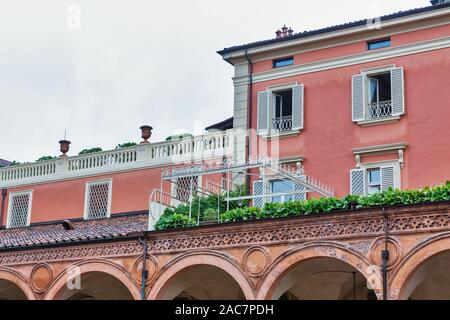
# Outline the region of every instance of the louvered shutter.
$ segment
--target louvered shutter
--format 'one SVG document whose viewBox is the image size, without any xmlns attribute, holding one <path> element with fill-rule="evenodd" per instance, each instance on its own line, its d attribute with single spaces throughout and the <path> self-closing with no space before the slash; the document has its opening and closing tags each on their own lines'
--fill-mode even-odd
<svg viewBox="0 0 450 320">
<path fill-rule="evenodd" d="M 293 198 L 295 201 L 304 200 L 306 200 L 306 191 L 305 193 L 301 193 L 297 194 L 294 195 Z M 307 188 L 303 185 L 298 183 L 294 183 L 294 191 L 305 191 L 306 189 Z M 303 182 L 305 180 L 305 176 L 301 176 L 300 178 Z"/>
<path fill-rule="evenodd" d="M 380 168 L 381 174 L 381 190 L 384 191 L 389 190 L 387 189 L 391 188 L 394 190 L 396 189 L 400 189 L 400 175 L 399 168 L 395 166 L 384 166 Z"/>
<path fill-rule="evenodd" d="M 253 194 L 254 196 L 258 195 L 262 195 L 263 193 L 264 184 L 262 180 L 258 180 L 253 182 Z M 258 197 L 253 199 L 253 206 L 256 207 L 262 208 L 264 203 L 264 199 L 262 197 Z"/>
<path fill-rule="evenodd" d="M 258 96 L 257 121 L 257 131 L 258 135 L 266 135 L 268 134 L 269 124 L 268 125 L 269 119 L 269 102 L 270 94 L 268 91 L 258 92 Z"/>
<path fill-rule="evenodd" d="M 292 88 L 292 130 L 298 130 L 303 129 L 304 125 L 304 85 L 299 85 Z"/>
<path fill-rule="evenodd" d="M 392 112 L 393 116 L 401 115 L 405 113 L 404 94 L 404 72 L 402 67 L 398 68 L 391 69 L 391 90 L 392 108 Z"/>
<path fill-rule="evenodd" d="M 365 195 L 366 191 L 366 177 L 365 170 L 363 169 L 355 169 L 350 171 L 350 194 L 355 195 Z"/>
<path fill-rule="evenodd" d="M 364 89 L 365 75 L 360 74 L 352 76 L 352 121 L 356 122 L 364 120 L 365 98 Z"/>
</svg>

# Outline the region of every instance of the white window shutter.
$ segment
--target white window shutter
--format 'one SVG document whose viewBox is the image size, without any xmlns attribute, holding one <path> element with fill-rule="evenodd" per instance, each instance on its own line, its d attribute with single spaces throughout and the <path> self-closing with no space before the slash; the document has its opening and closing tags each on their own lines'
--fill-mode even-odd
<svg viewBox="0 0 450 320">
<path fill-rule="evenodd" d="M 365 88 L 364 90 L 365 75 L 360 74 L 352 76 L 352 121 L 356 122 L 364 120 L 364 116 L 365 112 L 364 111 L 366 103 L 365 98 Z"/>
<path fill-rule="evenodd" d="M 254 196 L 258 195 L 262 195 L 263 193 L 264 184 L 263 180 L 253 181 L 253 194 Z M 264 199 L 262 197 L 258 197 L 253 199 L 253 206 L 255 207 L 262 208 L 264 203 Z"/>
<path fill-rule="evenodd" d="M 296 194 L 293 196 L 293 198 L 295 201 L 306 200 L 306 192 L 302 193 Z M 307 188 L 303 185 L 298 183 L 294 183 L 294 191 L 305 191 L 306 189 Z M 300 179 L 303 181 L 305 181 L 305 176 L 300 176 Z"/>
<path fill-rule="evenodd" d="M 304 85 L 299 85 L 292 88 L 292 130 L 300 130 L 304 128 Z"/>
<path fill-rule="evenodd" d="M 355 195 L 365 195 L 366 193 L 366 173 L 364 169 L 355 169 L 350 171 L 350 194 Z"/>
<path fill-rule="evenodd" d="M 258 99 L 257 106 L 258 104 L 257 113 L 257 131 L 258 135 L 267 135 L 269 130 L 269 109 L 270 101 L 269 103 L 270 96 L 270 92 L 268 91 L 264 91 L 262 92 L 258 92 Z"/>
<path fill-rule="evenodd" d="M 381 174 L 381 191 L 387 191 L 390 187 L 394 190 L 396 189 L 400 189 L 400 176 L 399 167 L 397 166 L 384 166 L 380 168 Z"/>
<path fill-rule="evenodd" d="M 392 114 L 395 116 L 402 115 L 405 113 L 404 92 L 404 72 L 402 67 L 398 68 L 391 69 L 391 88 L 392 110 Z"/>
</svg>

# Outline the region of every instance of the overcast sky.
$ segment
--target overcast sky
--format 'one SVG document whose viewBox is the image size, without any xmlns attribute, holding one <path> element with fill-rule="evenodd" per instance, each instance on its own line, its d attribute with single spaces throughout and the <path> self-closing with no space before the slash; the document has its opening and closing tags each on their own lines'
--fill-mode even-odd
<svg viewBox="0 0 450 320">
<path fill-rule="evenodd" d="M 232 116 L 233 99 L 232 66 L 223 61 L 216 51 L 234 45 L 272 38 L 276 30 L 284 24 L 298 32 L 366 18 L 377 9 L 382 14 L 429 5 L 429 0 L 327 0 L 319 1 L 287 0 L 283 1 L 253 0 L 190 0 L 168 1 L 132 0 L 127 1 L 105 0 L 0 0 L 0 158 L 22 161 L 33 161 L 44 155 L 58 155 L 58 141 L 63 137 L 65 128 L 72 143 L 70 154 L 74 155 L 84 148 L 100 146 L 105 150 L 113 148 L 119 143 L 140 140 L 139 125 L 150 124 L 154 129 L 153 141 L 159 141 L 174 133 L 185 132 L 201 134 L 204 127 Z"/>
</svg>

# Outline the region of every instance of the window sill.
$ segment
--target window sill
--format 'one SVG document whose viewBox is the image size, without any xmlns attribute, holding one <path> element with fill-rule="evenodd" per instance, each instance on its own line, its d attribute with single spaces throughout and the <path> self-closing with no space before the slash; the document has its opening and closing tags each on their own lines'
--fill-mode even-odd
<svg viewBox="0 0 450 320">
<path fill-rule="evenodd" d="M 281 132 L 283 133 L 271 132 L 266 135 L 262 135 L 263 138 L 268 140 L 275 139 L 280 139 L 282 138 L 295 136 L 299 135 L 300 131 L 301 130 L 291 130 L 293 131 Z"/>
<path fill-rule="evenodd" d="M 394 123 L 400 120 L 400 116 L 394 116 L 392 117 L 380 119 L 373 119 L 358 121 L 357 124 L 362 127 L 366 127 L 371 126 L 383 124 Z"/>
</svg>

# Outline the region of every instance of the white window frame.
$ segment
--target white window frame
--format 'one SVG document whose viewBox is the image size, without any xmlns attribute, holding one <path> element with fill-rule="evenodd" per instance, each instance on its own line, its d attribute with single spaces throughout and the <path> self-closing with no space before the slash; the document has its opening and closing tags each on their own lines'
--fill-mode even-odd
<svg viewBox="0 0 450 320">
<path fill-rule="evenodd" d="M 108 199 L 107 214 L 105 218 L 109 218 L 111 216 L 112 198 L 112 179 L 105 179 L 103 180 L 99 180 L 86 182 L 85 191 L 84 212 L 84 220 L 96 220 L 94 219 L 90 219 L 89 216 L 89 199 L 90 187 L 92 186 L 104 184 L 109 184 L 108 189 Z"/>
<path fill-rule="evenodd" d="M 270 86 L 265 89 L 269 92 L 269 102 L 270 100 L 269 110 L 268 114 L 270 118 L 268 119 L 269 123 L 268 130 L 268 137 L 281 136 L 287 135 L 298 134 L 301 130 L 291 130 L 283 132 L 279 132 L 274 129 L 273 123 L 273 119 L 276 115 L 276 98 L 277 92 L 291 90 L 293 93 L 293 88 L 299 85 L 298 81 L 279 85 Z M 281 105 L 280 115 L 282 118 L 282 107 Z M 294 110 L 292 105 L 292 109 L 291 116 L 292 116 Z"/>
<path fill-rule="evenodd" d="M 387 161 L 382 161 L 369 163 L 361 164 L 359 169 L 364 169 L 365 173 L 366 184 L 365 187 L 365 195 L 368 195 L 368 186 L 369 188 L 368 181 L 368 170 L 373 169 L 379 168 L 380 170 L 380 188 L 382 184 L 382 177 L 381 168 L 387 166 L 394 166 L 395 168 L 394 174 L 398 175 L 397 176 L 396 178 L 398 182 L 398 189 L 402 189 L 401 178 L 401 168 L 400 161 L 396 160 L 385 160 Z"/>
<path fill-rule="evenodd" d="M 373 119 L 368 116 L 368 109 L 370 102 L 369 90 L 370 86 L 370 78 L 374 76 L 387 73 L 391 73 L 392 70 L 397 68 L 396 64 L 391 65 L 361 70 L 361 74 L 363 75 L 364 79 L 363 92 L 365 96 L 363 100 L 365 104 L 364 107 L 364 120 L 357 121 L 360 126 L 366 126 L 375 125 L 380 123 L 384 123 L 395 122 L 401 119 L 399 115 L 392 115 L 388 117 L 380 118 L 375 118 Z M 379 83 L 377 86 L 377 100 L 379 103 Z M 392 90 L 392 78 L 391 80 L 391 92 Z M 391 93 L 391 105 L 393 99 Z"/>
<path fill-rule="evenodd" d="M 26 226 L 29 226 L 31 222 L 32 203 L 33 195 L 33 190 L 26 190 L 28 191 L 13 192 L 9 194 L 8 206 L 7 219 L 6 224 L 6 228 L 9 229 L 11 228 L 10 223 L 11 225 L 12 204 L 13 198 L 16 196 L 25 195 L 25 194 L 29 195 L 28 209 L 27 214 L 27 222 Z"/>
</svg>

